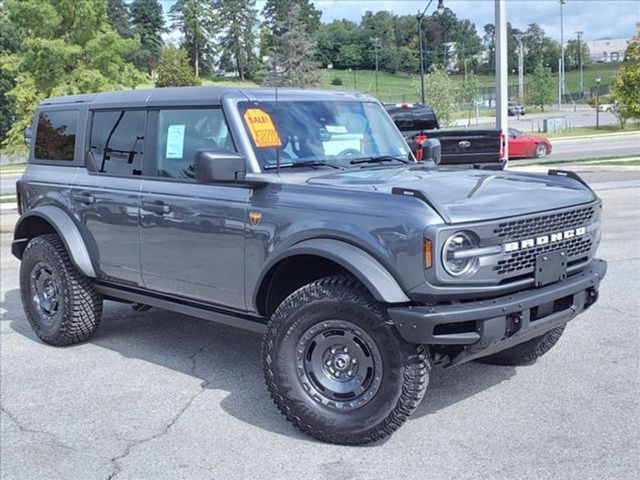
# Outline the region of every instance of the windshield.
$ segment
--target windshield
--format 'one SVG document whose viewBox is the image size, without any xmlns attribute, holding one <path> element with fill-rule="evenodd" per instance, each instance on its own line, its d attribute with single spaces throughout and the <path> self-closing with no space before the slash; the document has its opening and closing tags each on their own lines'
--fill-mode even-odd
<svg viewBox="0 0 640 480">
<path fill-rule="evenodd" d="M 355 160 L 398 159 L 399 163 L 414 160 L 403 138 L 380 105 L 372 102 L 342 101 L 278 101 L 263 102 L 241 102 L 238 106 L 248 135 L 251 140 L 256 156 L 264 169 L 276 167 L 278 153 L 281 166 L 318 166 L 349 167 L 356 164 Z"/>
</svg>

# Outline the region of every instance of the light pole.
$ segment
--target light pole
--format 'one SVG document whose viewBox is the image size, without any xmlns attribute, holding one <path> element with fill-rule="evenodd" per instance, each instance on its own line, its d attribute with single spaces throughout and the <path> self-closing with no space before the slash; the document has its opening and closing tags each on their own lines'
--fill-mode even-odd
<svg viewBox="0 0 640 480">
<path fill-rule="evenodd" d="M 376 37 L 372 39 L 374 43 L 375 55 L 375 79 L 376 97 L 380 98 L 379 97 L 379 70 L 378 49 L 378 45 L 379 39 L 380 38 Z"/>
<path fill-rule="evenodd" d="M 584 98 L 584 86 L 583 67 L 582 46 L 581 42 L 581 38 L 584 33 L 583 31 L 578 31 L 576 32 L 578 43 L 579 58 L 580 78 L 580 99 Z"/>
<path fill-rule="evenodd" d="M 599 112 L 600 112 L 599 108 L 600 104 L 599 105 L 600 87 L 601 77 L 599 76 L 595 78 L 596 84 L 596 129 L 599 129 Z"/>
<path fill-rule="evenodd" d="M 509 152 L 508 133 L 508 62 L 507 39 L 507 13 L 506 0 L 495 0 L 495 56 L 496 60 L 495 65 L 496 89 L 496 110 L 497 128 L 501 130 L 504 141 L 504 158 L 508 159 Z"/>
<path fill-rule="evenodd" d="M 522 41 L 524 34 L 520 33 L 514 35 L 514 36 L 518 42 L 519 47 L 518 51 L 519 55 L 518 60 L 518 70 L 519 92 L 519 99 L 521 104 L 524 105 L 524 46 Z"/>
<path fill-rule="evenodd" d="M 425 15 L 428 8 L 433 2 L 433 0 L 430 0 L 422 12 L 418 11 L 416 17 L 418 24 L 419 47 L 420 65 L 421 98 L 421 103 L 424 104 L 425 100 L 424 73 L 425 75 L 424 62 L 423 33 L 422 32 L 422 21 Z M 443 0 L 438 0 L 438 4 L 437 9 L 438 13 L 442 13 L 444 10 Z"/>
<path fill-rule="evenodd" d="M 561 48 L 560 75 L 560 94 L 561 102 L 565 91 L 565 71 L 564 48 L 564 27 L 563 8 L 566 2 L 565 0 L 559 0 L 560 6 L 560 16 L 561 38 L 561 42 L 560 40 Z"/>
</svg>

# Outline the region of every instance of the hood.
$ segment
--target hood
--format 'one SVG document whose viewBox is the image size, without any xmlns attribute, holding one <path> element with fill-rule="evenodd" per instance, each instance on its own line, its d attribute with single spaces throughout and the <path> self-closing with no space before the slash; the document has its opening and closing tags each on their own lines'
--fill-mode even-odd
<svg viewBox="0 0 640 480">
<path fill-rule="evenodd" d="M 492 220 L 563 208 L 590 202 L 596 198 L 594 193 L 580 182 L 567 177 L 500 171 L 467 170 L 441 171 L 418 167 L 405 168 L 378 168 L 359 170 L 352 170 L 311 177 L 306 180 L 307 184 L 357 189 L 373 190 L 387 193 L 411 195 L 420 198 L 435 209 L 447 223 L 459 223 Z"/>
</svg>

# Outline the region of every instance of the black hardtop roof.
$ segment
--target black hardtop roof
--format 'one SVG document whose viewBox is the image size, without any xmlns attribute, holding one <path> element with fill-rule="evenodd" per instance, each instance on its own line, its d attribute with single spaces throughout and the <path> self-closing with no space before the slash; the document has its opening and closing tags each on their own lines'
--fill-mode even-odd
<svg viewBox="0 0 640 480">
<path fill-rule="evenodd" d="M 136 90 L 126 90 L 65 96 L 48 98 L 41 102 L 40 106 L 57 106 L 88 105 L 92 108 L 99 109 L 130 107 L 161 107 L 203 105 L 219 105 L 224 94 L 249 100 L 266 101 L 275 99 L 276 92 L 274 88 L 245 88 L 200 86 L 198 87 L 177 87 Z M 372 97 L 353 91 L 327 90 L 307 90 L 279 88 L 277 93 L 279 101 L 289 101 L 317 99 L 322 101 L 339 100 L 372 100 Z"/>
</svg>

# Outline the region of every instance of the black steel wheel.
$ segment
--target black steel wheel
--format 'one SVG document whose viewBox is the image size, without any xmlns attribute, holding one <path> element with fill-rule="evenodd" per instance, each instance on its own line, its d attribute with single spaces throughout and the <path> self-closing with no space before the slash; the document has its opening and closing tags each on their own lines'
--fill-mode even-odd
<svg viewBox="0 0 640 480">
<path fill-rule="evenodd" d="M 375 301 L 361 284 L 351 277 L 335 276 L 315 281 L 292 293 L 276 310 L 271 318 L 263 340 L 263 361 L 266 383 L 273 399 L 280 411 L 300 430 L 320 440 L 343 444 L 364 444 L 385 438 L 402 425 L 419 404 L 426 391 L 430 368 L 425 347 L 408 343 L 401 338 L 387 316 L 385 309 Z"/>
<path fill-rule="evenodd" d="M 310 397 L 328 407 L 343 410 L 359 408 L 372 399 L 380 387 L 383 371 L 381 355 L 372 337 L 349 321 L 329 320 L 312 326 L 300 339 L 296 351 L 296 363 L 299 373 L 299 377 Z"/>
<path fill-rule="evenodd" d="M 87 340 L 98 327 L 102 310 L 102 298 L 95 291 L 91 280 L 80 273 L 70 259 L 64 245 L 58 236 L 52 234 L 36 237 L 30 241 L 23 254 L 20 270 L 20 283 L 22 302 L 28 320 L 38 337 L 47 343 L 58 346 L 73 344 Z"/>
</svg>

